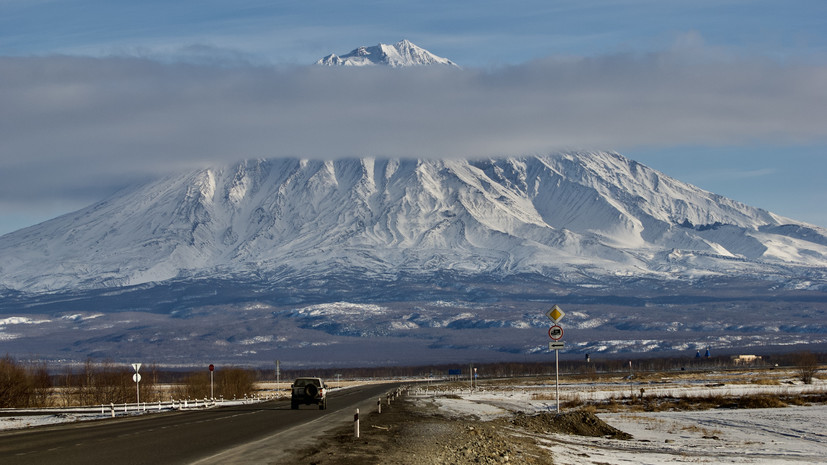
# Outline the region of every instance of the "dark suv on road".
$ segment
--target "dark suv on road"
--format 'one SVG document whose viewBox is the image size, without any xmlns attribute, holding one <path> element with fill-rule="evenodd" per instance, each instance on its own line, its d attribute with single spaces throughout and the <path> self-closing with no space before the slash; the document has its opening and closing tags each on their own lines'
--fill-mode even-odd
<svg viewBox="0 0 827 465">
<path fill-rule="evenodd" d="M 300 404 L 310 405 L 317 404 L 320 410 L 327 409 L 327 385 L 323 383 L 322 378 L 297 378 L 291 386 L 292 390 L 291 399 L 291 409 L 298 409 Z"/>
</svg>

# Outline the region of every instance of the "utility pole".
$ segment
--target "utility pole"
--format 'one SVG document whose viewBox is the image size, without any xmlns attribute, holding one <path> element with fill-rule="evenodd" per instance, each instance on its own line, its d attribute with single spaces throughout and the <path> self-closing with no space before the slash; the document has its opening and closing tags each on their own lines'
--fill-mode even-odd
<svg viewBox="0 0 827 465">
<path fill-rule="evenodd" d="M 474 387 L 473 373 L 474 369 L 473 368 L 473 363 L 472 363 L 470 364 L 469 365 L 469 371 L 470 387 L 472 391 Z"/>
</svg>

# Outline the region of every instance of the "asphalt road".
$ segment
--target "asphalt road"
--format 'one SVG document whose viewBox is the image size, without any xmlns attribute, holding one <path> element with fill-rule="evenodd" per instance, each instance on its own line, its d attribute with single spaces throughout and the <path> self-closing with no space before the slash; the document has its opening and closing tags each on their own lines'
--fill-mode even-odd
<svg viewBox="0 0 827 465">
<path fill-rule="evenodd" d="M 352 423 L 354 410 L 361 407 L 363 413 L 375 409 L 377 399 L 396 387 L 395 383 L 357 387 L 329 393 L 328 410 L 319 410 L 314 406 L 301 406 L 299 410 L 290 410 L 289 400 L 203 410 L 145 415 L 125 418 L 67 424 L 4 432 L 0 432 L 0 461 L 3 465 L 18 464 L 145 464 L 278 463 L 287 451 L 308 446 L 327 431 Z"/>
</svg>

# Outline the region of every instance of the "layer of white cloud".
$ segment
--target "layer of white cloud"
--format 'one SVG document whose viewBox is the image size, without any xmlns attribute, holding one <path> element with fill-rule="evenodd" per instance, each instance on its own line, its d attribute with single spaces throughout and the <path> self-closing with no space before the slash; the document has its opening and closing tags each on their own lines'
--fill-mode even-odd
<svg viewBox="0 0 827 465">
<path fill-rule="evenodd" d="M 476 157 L 524 154 L 568 148 L 615 148 L 688 144 L 823 143 L 827 135 L 827 66 L 780 64 L 763 60 L 733 60 L 701 54 L 696 46 L 656 54 L 606 56 L 594 58 L 552 58 L 490 70 L 405 69 L 332 69 L 316 67 L 256 67 L 232 60 L 232 66 L 161 63 L 138 58 L 0 57 L 0 197 L 8 204 L 52 197 L 91 198 L 128 181 L 193 166 L 251 158 L 291 156 L 330 158 L 353 156 L 435 157 Z"/>
</svg>

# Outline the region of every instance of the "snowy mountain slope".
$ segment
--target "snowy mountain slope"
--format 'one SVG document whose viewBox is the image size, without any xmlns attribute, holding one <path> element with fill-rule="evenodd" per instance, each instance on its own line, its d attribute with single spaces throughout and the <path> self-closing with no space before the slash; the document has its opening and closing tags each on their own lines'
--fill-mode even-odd
<svg viewBox="0 0 827 465">
<path fill-rule="evenodd" d="M 118 287 L 181 278 L 237 278 L 272 281 L 289 277 L 292 281 L 326 276 L 393 279 L 396 275 L 431 277 L 435 272 L 502 279 L 514 275 L 539 275 L 574 284 L 588 284 L 607 279 L 643 277 L 666 280 L 733 274 L 797 286 L 823 288 L 827 282 L 827 231 L 739 203 L 680 182 L 615 153 L 598 152 L 484 160 L 429 160 L 357 159 L 330 161 L 289 159 L 256 160 L 174 176 L 121 193 L 85 209 L 0 237 L 0 287 L 27 292 Z"/>
<path fill-rule="evenodd" d="M 380 44 L 369 47 L 361 46 L 347 54 L 339 56 L 332 54 L 317 61 L 316 65 L 335 66 L 363 66 L 384 65 L 392 67 L 403 67 L 429 65 L 442 65 L 458 67 L 455 63 L 448 59 L 439 57 L 405 39 L 392 45 Z"/>
</svg>

